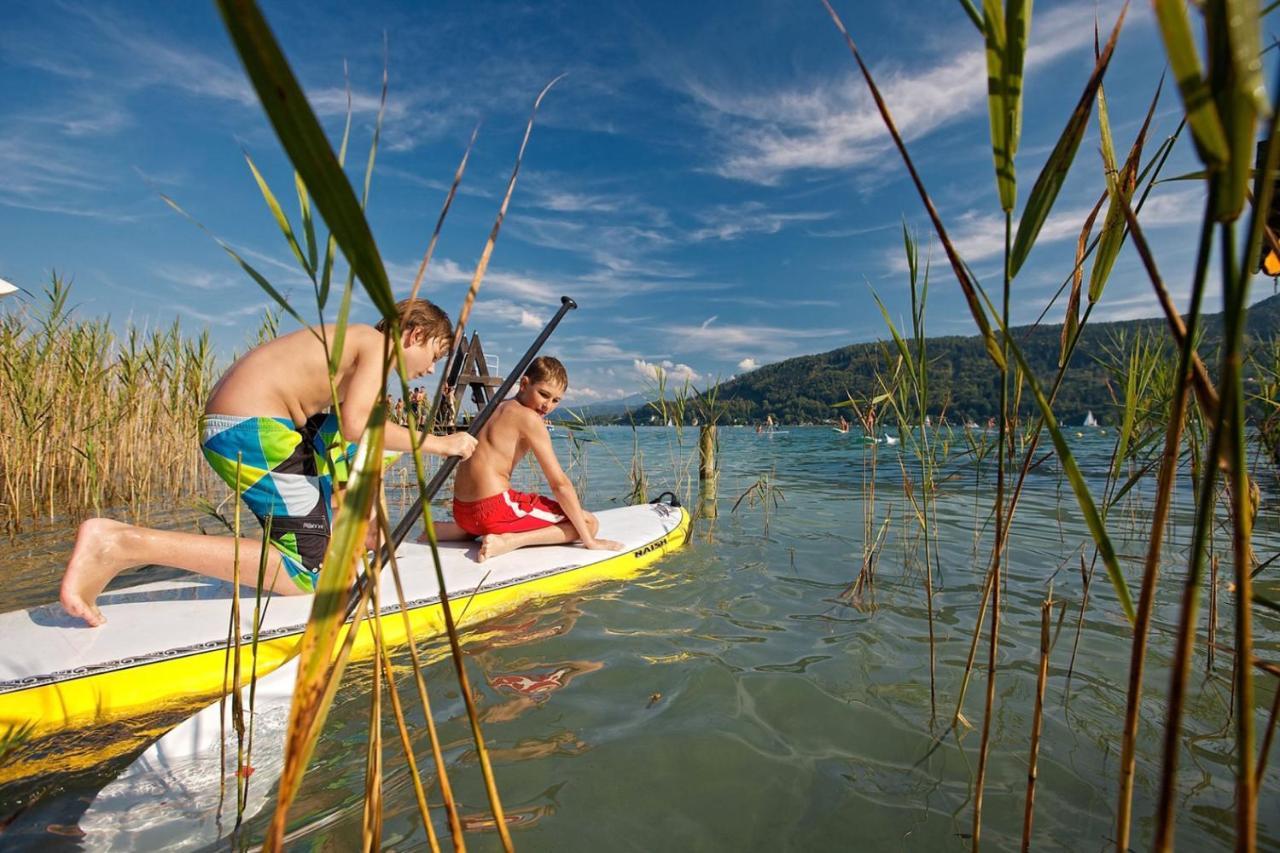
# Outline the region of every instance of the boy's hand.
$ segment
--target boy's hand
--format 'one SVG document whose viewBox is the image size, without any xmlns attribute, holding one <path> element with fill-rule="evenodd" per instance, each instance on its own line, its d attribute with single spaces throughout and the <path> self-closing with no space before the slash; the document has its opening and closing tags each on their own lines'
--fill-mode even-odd
<svg viewBox="0 0 1280 853">
<path fill-rule="evenodd" d="M 599 539 L 593 539 L 589 541 L 584 540 L 582 544 L 587 550 L 597 550 L 620 551 L 625 549 L 623 543 L 611 540 Z"/>
<path fill-rule="evenodd" d="M 469 434 L 464 432 L 456 432 L 444 438 L 443 444 L 445 451 L 444 456 L 457 456 L 464 460 L 469 458 L 473 453 L 477 445 L 477 440 Z"/>
</svg>

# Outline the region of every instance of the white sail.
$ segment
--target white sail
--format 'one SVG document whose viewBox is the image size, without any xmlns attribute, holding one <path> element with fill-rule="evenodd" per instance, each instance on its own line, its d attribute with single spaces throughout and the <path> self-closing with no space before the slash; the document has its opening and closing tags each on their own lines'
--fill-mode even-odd
<svg viewBox="0 0 1280 853">
<path fill-rule="evenodd" d="M 1091 410 L 1087 412 L 1087 414 L 1082 425 L 1086 427 L 1095 427 L 1099 425 L 1099 423 L 1093 414 Z"/>
</svg>

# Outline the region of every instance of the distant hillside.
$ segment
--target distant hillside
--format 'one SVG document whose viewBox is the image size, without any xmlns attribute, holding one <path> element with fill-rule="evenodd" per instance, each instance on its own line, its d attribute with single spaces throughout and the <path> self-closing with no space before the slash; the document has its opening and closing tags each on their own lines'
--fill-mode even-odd
<svg viewBox="0 0 1280 853">
<path fill-rule="evenodd" d="M 643 409 L 651 395 L 636 393 L 620 399 L 595 403 L 583 406 L 566 406 L 560 411 L 553 413 L 552 420 L 573 420 L 567 412 L 571 412 L 587 419 L 596 419 L 623 416 L 627 411 Z"/>
<path fill-rule="evenodd" d="M 769 414 L 784 423 L 823 422 L 839 414 L 830 407 L 851 397 L 861 402 L 880 392 L 875 379 L 877 371 L 884 374 L 896 354 L 891 341 L 850 345 L 824 353 L 798 357 L 767 365 L 719 386 L 719 398 L 728 405 L 728 422 L 757 422 Z M 929 338 L 928 345 L 930 391 L 935 416 L 945 407 L 949 417 L 982 420 L 998 411 L 999 377 L 978 336 Z M 1107 386 L 1108 372 L 1102 364 L 1116 360 L 1107 353 L 1114 350 L 1117 341 L 1143 330 L 1152 330 L 1168 337 L 1164 318 L 1103 323 L 1095 317 L 1086 327 L 1056 401 L 1055 412 L 1067 423 L 1079 423 L 1089 410 L 1106 423 L 1112 410 L 1112 398 Z M 1037 327 L 1015 327 L 1014 334 L 1032 370 L 1043 380 L 1055 375 L 1060 347 L 1061 325 Z M 1252 340 L 1270 339 L 1280 333 L 1280 294 L 1254 304 L 1249 311 L 1249 335 Z M 1221 314 L 1202 316 L 1204 336 L 1200 354 L 1212 366 L 1221 332 Z M 640 405 L 632 408 L 635 423 L 647 423 L 652 410 Z M 1028 413 L 1035 404 L 1026 398 L 1022 406 Z M 610 422 L 628 422 L 627 414 Z"/>
</svg>

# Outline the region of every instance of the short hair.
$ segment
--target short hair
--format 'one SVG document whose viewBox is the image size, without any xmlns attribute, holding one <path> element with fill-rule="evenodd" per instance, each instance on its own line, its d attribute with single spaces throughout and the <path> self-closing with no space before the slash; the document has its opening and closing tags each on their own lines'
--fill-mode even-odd
<svg viewBox="0 0 1280 853">
<path fill-rule="evenodd" d="M 540 356 L 531 362 L 524 375 L 532 383 L 547 381 L 554 382 L 567 390 L 568 384 L 567 370 L 559 360 L 550 356 Z"/>
<path fill-rule="evenodd" d="M 409 332 L 425 341 L 440 340 L 451 342 L 454 334 L 452 322 L 446 312 L 428 300 L 419 298 L 401 300 L 396 305 L 399 325 L 402 332 Z M 377 323 L 376 328 L 385 334 L 389 329 L 389 322 L 385 317 Z"/>
</svg>

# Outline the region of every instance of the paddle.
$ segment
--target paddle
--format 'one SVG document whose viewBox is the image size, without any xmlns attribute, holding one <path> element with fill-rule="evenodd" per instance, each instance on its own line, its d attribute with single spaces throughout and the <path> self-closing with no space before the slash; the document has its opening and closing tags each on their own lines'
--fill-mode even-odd
<svg viewBox="0 0 1280 853">
<path fill-rule="evenodd" d="M 79 824 L 98 839 L 127 842 L 144 830 L 159 831 L 162 826 L 183 822 L 183 841 L 202 843 L 222 837 L 223 832 L 220 811 L 223 801 L 222 783 L 227 769 L 211 775 L 206 762 L 216 759 L 221 750 L 224 733 L 231 733 L 230 704 L 217 700 L 159 738 L 97 796 Z M 255 683 L 255 727 L 260 733 L 269 721 L 279 725 L 281 748 L 299 662 L 296 656 Z M 565 295 L 558 310 L 467 429 L 469 434 L 476 436 L 524 372 L 565 314 L 578 306 Z M 377 564 L 384 565 L 421 515 L 424 501 L 432 500 L 460 460 L 457 456 L 447 458 L 396 527 Z M 271 741 L 258 740 L 251 772 L 261 778 L 251 787 L 257 794 L 245 804 L 244 816 L 258 812 L 271 785 L 268 777 L 278 776 L 283 767 L 281 751 L 270 751 Z M 352 592 L 346 614 L 349 619 L 359 602 L 368 579 L 362 572 Z M 449 379 L 452 357 L 443 374 Z"/>
</svg>

